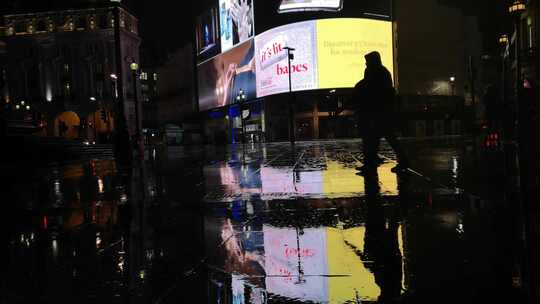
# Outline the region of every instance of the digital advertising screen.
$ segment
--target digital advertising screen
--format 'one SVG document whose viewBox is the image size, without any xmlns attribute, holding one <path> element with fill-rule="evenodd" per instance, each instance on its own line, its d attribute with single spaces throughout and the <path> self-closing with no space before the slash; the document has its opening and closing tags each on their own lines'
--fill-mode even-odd
<svg viewBox="0 0 540 304">
<path fill-rule="evenodd" d="M 286 46 L 294 48 L 294 58 L 291 62 L 291 83 L 292 91 L 337 88 L 352 88 L 362 78 L 365 67 L 364 55 L 372 51 L 379 51 L 383 63 L 392 74 L 393 64 L 392 23 L 387 21 L 367 19 L 341 18 L 343 19 L 326 19 L 296 23 L 279 27 L 260 34 L 255 39 L 257 86 L 257 96 L 261 97 L 286 92 L 289 88 L 287 51 L 283 48 Z"/>
<path fill-rule="evenodd" d="M 255 44 L 257 80 L 257 93 L 258 97 L 262 97 L 289 91 L 288 53 L 285 47 L 291 47 L 295 49 L 294 54 L 294 59 L 291 63 L 291 83 L 292 91 L 297 91 L 315 89 L 318 87 L 317 59 L 316 48 L 316 24 L 312 21 L 306 21 L 276 28 L 263 33 L 257 36 L 255 40 Z"/>
<path fill-rule="evenodd" d="M 393 78 L 394 63 L 393 59 L 392 26 L 392 22 L 371 19 L 349 18 L 344 19 L 327 19 L 317 20 L 317 62 L 319 78 L 319 89 L 342 88 L 352 88 L 364 76 L 365 62 L 364 56 L 373 51 L 378 51 L 381 55 L 383 65 L 389 70 Z"/>
<path fill-rule="evenodd" d="M 226 52 L 236 45 L 245 41 L 253 37 L 255 32 L 254 23 L 254 17 L 253 0 L 219 0 L 219 22 L 220 28 L 221 50 L 222 52 Z"/>
<path fill-rule="evenodd" d="M 199 110 L 202 111 L 225 106 L 236 102 L 236 97 L 241 94 L 247 100 L 256 98 L 255 66 L 254 61 L 254 41 L 251 39 L 236 47 L 228 52 L 219 55 L 205 62 L 198 66 L 199 104 Z"/>
<path fill-rule="evenodd" d="M 364 55 L 377 50 L 381 55 L 382 62 L 392 75 L 394 70 L 393 37 L 392 23 L 388 21 L 362 18 L 333 18 L 300 22 L 277 27 L 262 33 L 200 65 L 198 69 L 199 91 L 199 107 L 201 111 L 224 106 L 233 103 L 240 90 L 245 93 L 246 100 L 289 92 L 289 67 L 286 47 L 293 48 L 294 57 L 291 61 L 291 91 L 299 91 L 323 89 L 351 88 L 364 77 L 365 63 Z"/>
<path fill-rule="evenodd" d="M 202 54 L 213 48 L 217 47 L 217 34 L 218 30 L 217 21 L 217 8 L 212 8 L 197 18 L 196 27 L 196 43 L 197 51 L 198 55 Z"/>
<path fill-rule="evenodd" d="M 342 9 L 343 4 L 343 0 L 282 0 L 279 7 L 278 12 L 281 13 L 294 12 L 310 10 L 317 10 L 338 11 Z"/>
</svg>

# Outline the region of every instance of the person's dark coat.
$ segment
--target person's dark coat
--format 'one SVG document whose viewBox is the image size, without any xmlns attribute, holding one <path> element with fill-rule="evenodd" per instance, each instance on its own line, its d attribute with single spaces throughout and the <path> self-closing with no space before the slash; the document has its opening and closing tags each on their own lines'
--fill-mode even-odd
<svg viewBox="0 0 540 304">
<path fill-rule="evenodd" d="M 366 60 L 366 68 L 364 74 L 364 78 L 356 84 L 354 91 L 354 97 L 356 104 L 355 108 L 359 122 L 361 133 L 378 131 L 376 132 L 383 134 L 393 131 L 395 118 L 395 92 L 391 75 L 390 73 L 382 64 L 379 53 L 373 52 L 365 56 Z"/>
</svg>

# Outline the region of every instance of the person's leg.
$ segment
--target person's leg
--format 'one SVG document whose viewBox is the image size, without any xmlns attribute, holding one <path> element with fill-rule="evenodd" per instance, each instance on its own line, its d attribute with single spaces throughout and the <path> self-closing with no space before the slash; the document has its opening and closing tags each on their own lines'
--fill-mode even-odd
<svg viewBox="0 0 540 304">
<path fill-rule="evenodd" d="M 380 138 L 374 135 L 370 135 L 365 138 L 364 155 L 364 163 L 371 166 L 376 166 L 378 163 L 377 158 L 378 160 L 378 154 L 377 156 L 380 140 Z"/>
<path fill-rule="evenodd" d="M 390 134 L 386 136 L 385 135 L 386 142 L 387 141 L 393 150 L 395 152 L 398 164 L 401 167 L 409 167 L 410 165 L 409 160 L 401 144 L 398 140 L 396 136 L 394 134 Z"/>
</svg>

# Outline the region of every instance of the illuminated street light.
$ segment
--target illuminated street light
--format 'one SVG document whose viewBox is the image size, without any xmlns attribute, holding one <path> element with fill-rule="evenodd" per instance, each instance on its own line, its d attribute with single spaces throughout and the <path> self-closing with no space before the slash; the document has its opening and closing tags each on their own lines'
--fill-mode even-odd
<svg viewBox="0 0 540 304">
<path fill-rule="evenodd" d="M 521 45 L 521 39 L 522 34 L 521 30 L 521 17 L 522 13 L 526 10 L 526 6 L 524 0 L 514 0 L 514 2 L 508 7 L 508 11 L 512 16 L 514 20 L 515 42 L 515 103 L 515 113 L 519 113 L 520 110 L 519 107 L 521 95 L 522 82 L 521 59 L 522 46 Z M 514 118 L 514 124 L 518 123 L 517 118 L 519 114 Z"/>
<path fill-rule="evenodd" d="M 110 74 L 110 78 L 116 81 L 117 79 L 117 75 L 113 73 L 114 74 Z"/>
<path fill-rule="evenodd" d="M 449 80 L 450 80 L 451 92 L 452 90 L 451 95 L 454 96 L 455 96 L 455 82 L 456 78 L 453 76 L 451 76 Z"/>
<path fill-rule="evenodd" d="M 30 106 L 28 104 L 26 107 L 26 110 L 30 110 Z"/>
<path fill-rule="evenodd" d="M 136 143 L 139 150 L 139 158 L 144 160 L 144 149 L 143 142 L 141 136 L 141 124 L 139 102 L 137 86 L 137 81 L 139 69 L 138 64 L 133 57 L 130 64 L 130 68 L 132 72 L 133 92 L 134 101 L 135 107 L 136 131 Z"/>
<path fill-rule="evenodd" d="M 132 62 L 130 65 L 130 69 L 133 71 L 137 71 L 139 69 L 139 65 L 135 62 Z"/>
<path fill-rule="evenodd" d="M 240 104 L 240 112 L 241 118 L 242 136 L 241 140 L 243 145 L 245 142 L 245 131 L 244 112 L 244 106 L 243 106 L 246 99 L 246 95 L 242 88 L 241 90 L 240 88 L 236 97 L 236 101 Z"/>
<path fill-rule="evenodd" d="M 96 98 L 94 97 L 90 97 L 90 101 L 96 101 Z"/>
<path fill-rule="evenodd" d="M 506 34 L 502 34 L 504 35 L 501 35 L 499 39 L 499 43 L 502 45 L 507 45 L 509 41 L 508 36 Z"/>
</svg>

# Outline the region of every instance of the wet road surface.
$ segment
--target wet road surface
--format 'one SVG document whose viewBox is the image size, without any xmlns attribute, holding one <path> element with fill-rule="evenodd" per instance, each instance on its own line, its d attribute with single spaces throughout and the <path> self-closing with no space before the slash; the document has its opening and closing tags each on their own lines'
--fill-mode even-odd
<svg viewBox="0 0 540 304">
<path fill-rule="evenodd" d="M 395 156 L 386 144 L 381 146 L 380 157 L 385 160 L 374 175 L 363 176 L 354 168 L 362 164 L 361 142 L 352 140 L 341 141 L 303 142 L 292 147 L 284 143 L 221 147 L 175 147 L 150 149 L 146 163 L 135 168 L 119 168 L 112 159 L 50 164 L 3 173 L 6 242 L 8 251 L 2 283 L 3 303 L 46 303 L 70 301 L 81 303 L 464 303 L 489 300 L 493 303 L 521 303 L 512 285 L 513 259 L 511 223 L 506 207 L 506 188 L 499 178 L 478 180 L 479 163 L 461 139 L 428 142 L 410 141 L 405 144 L 414 169 L 398 176 L 390 170 L 395 164 Z"/>
</svg>

